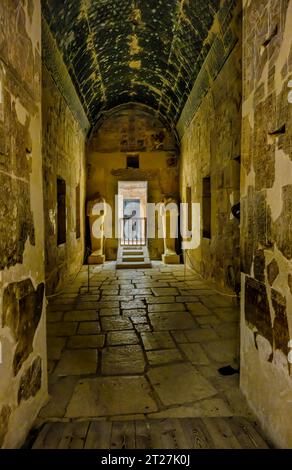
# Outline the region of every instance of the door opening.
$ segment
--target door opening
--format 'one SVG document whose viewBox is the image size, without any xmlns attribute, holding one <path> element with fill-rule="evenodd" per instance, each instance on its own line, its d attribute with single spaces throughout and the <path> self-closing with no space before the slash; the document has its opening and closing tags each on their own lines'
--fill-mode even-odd
<svg viewBox="0 0 292 470">
<path fill-rule="evenodd" d="M 128 182 L 119 182 L 119 241 L 121 246 L 146 246 L 147 242 L 147 182 L 126 181 Z"/>
</svg>

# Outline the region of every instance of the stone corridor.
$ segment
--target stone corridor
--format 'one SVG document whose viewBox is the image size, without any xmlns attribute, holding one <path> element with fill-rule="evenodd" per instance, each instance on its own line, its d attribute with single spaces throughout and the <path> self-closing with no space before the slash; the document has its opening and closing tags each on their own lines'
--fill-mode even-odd
<svg viewBox="0 0 292 470">
<path fill-rule="evenodd" d="M 58 425 L 53 425 L 54 445 L 65 445 L 57 442 L 59 437 L 61 441 L 60 429 L 66 430 L 65 423 L 83 421 L 83 430 L 87 420 L 127 421 L 132 420 L 139 421 L 148 419 L 183 418 L 241 417 L 253 419 L 239 389 L 239 375 L 221 376 L 217 369 L 233 362 L 237 354 L 239 311 L 237 299 L 221 295 L 207 283 L 182 266 L 167 267 L 158 262 L 149 270 L 115 271 L 115 263 L 108 263 L 103 267 L 90 267 L 90 280 L 88 292 L 88 268 L 84 266 L 74 281 L 59 295 L 51 299 L 47 312 L 48 334 L 49 402 L 40 412 L 37 428 L 45 423 L 59 421 Z M 45 447 L 42 431 L 35 445 Z M 109 424 L 99 424 L 99 431 L 108 429 Z M 94 444 L 102 446 L 100 435 Z M 79 440 L 78 446 L 84 447 L 84 440 Z"/>
</svg>

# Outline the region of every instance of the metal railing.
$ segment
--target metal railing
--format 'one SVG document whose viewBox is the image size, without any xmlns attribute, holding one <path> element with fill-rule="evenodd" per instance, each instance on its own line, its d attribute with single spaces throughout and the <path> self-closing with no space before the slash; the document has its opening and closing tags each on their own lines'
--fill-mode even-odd
<svg viewBox="0 0 292 470">
<path fill-rule="evenodd" d="M 125 218 L 120 219 L 120 242 L 121 246 L 134 246 L 141 245 L 145 246 L 147 237 L 147 229 L 146 218 Z"/>
</svg>

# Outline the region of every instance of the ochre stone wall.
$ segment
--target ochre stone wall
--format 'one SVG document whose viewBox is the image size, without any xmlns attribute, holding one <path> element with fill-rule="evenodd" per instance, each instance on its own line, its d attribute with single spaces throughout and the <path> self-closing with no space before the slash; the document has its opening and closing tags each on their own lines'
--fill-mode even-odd
<svg viewBox="0 0 292 470">
<path fill-rule="evenodd" d="M 0 356 L 0 447 L 9 448 L 21 445 L 47 395 L 45 316 L 44 287 L 44 237 L 41 139 L 41 20 L 39 0 L 25 2 L 18 0 L 1 0 L 0 5 L 0 198 Z"/>
<path fill-rule="evenodd" d="M 292 132 L 292 104 L 288 103 L 289 82 L 292 78 L 292 0 L 265 1 L 254 0 L 244 2 L 244 24 L 243 61 L 244 77 L 241 194 L 241 211 L 242 215 L 241 232 L 242 283 L 241 360 L 241 387 L 264 429 L 278 446 L 292 447 L 292 407 L 292 369 L 287 357 L 290 351 L 288 343 L 292 335 Z"/>
<path fill-rule="evenodd" d="M 105 244 L 106 256 L 107 260 L 116 260 L 118 240 L 114 238 L 115 195 L 118 195 L 118 181 L 148 181 L 148 202 L 157 204 L 162 201 L 163 193 L 178 199 L 179 195 L 178 174 L 178 158 L 176 144 L 171 132 L 155 117 L 139 106 L 132 106 L 118 110 L 106 119 L 93 134 L 89 142 L 87 152 L 87 200 L 93 199 L 99 192 L 113 208 L 113 239 L 107 239 Z M 163 239 L 149 239 L 149 246 L 150 258 L 155 259 L 161 259 L 164 250 Z M 127 156 L 139 155 L 139 169 L 127 169 Z"/>
<path fill-rule="evenodd" d="M 85 191 L 85 137 L 79 125 L 55 84 L 44 64 L 43 69 L 43 87 L 42 96 L 43 118 L 43 164 L 44 186 L 45 229 L 46 287 L 48 293 L 59 291 L 69 279 L 77 273 L 83 262 L 84 250 L 84 219 L 85 209 L 84 205 Z M 57 178 L 65 179 L 66 187 L 66 243 L 58 245 L 57 236 Z M 78 239 L 76 232 L 76 188 L 79 184 L 80 190 L 81 235 Z"/>
<path fill-rule="evenodd" d="M 180 183 L 182 201 L 187 203 L 187 187 L 191 188 L 193 203 L 199 203 L 201 208 L 201 238 L 199 248 L 188 250 L 185 255 L 186 262 L 207 279 L 214 281 L 224 289 L 237 290 L 240 280 L 239 251 L 239 222 L 231 213 L 232 206 L 238 203 L 240 199 L 239 187 L 240 183 L 240 150 L 241 116 L 241 44 L 239 40 L 227 61 L 214 82 L 210 82 L 210 88 L 202 102 L 190 125 L 186 130 L 181 142 Z M 203 237 L 202 209 L 203 189 L 203 180 L 206 176 L 211 178 L 211 239 Z"/>
</svg>

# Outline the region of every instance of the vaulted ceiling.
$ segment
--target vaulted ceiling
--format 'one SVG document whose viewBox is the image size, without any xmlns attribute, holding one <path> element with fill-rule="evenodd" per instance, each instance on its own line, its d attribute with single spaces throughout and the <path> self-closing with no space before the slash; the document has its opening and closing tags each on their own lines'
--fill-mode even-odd
<svg viewBox="0 0 292 470">
<path fill-rule="evenodd" d="M 210 47 L 210 41 L 206 41 L 221 0 L 42 0 L 43 14 L 55 39 L 90 122 L 93 126 L 102 112 L 118 105 L 130 102 L 142 103 L 150 107 L 166 118 L 174 128 Z"/>
</svg>

